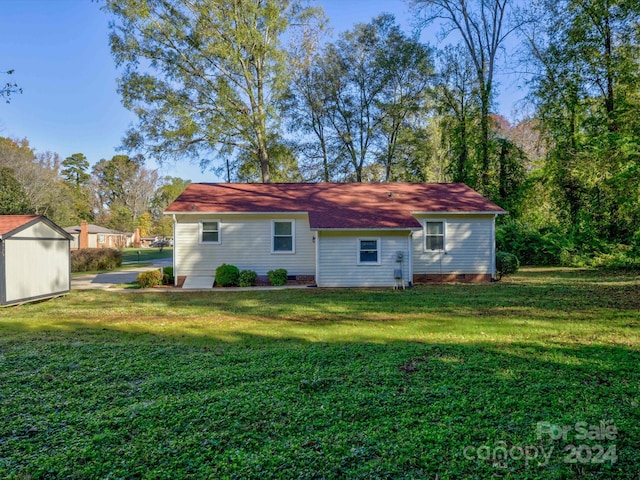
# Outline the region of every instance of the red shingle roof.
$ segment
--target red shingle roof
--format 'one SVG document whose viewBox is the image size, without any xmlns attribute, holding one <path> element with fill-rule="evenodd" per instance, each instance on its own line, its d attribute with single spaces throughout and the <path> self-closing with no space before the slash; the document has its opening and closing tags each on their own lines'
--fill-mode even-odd
<svg viewBox="0 0 640 480">
<path fill-rule="evenodd" d="M 504 210 L 464 184 L 456 183 L 379 183 L 373 184 L 361 183 L 233 184 L 196 183 L 191 185 L 166 209 L 166 213 L 281 213 L 308 212 L 310 227 L 314 229 L 359 229 L 382 228 L 412 229 L 421 227 L 412 213 L 490 213 L 503 214 Z"/>
<path fill-rule="evenodd" d="M 4 235 L 30 222 L 39 217 L 39 215 L 0 215 L 0 235 Z"/>
</svg>

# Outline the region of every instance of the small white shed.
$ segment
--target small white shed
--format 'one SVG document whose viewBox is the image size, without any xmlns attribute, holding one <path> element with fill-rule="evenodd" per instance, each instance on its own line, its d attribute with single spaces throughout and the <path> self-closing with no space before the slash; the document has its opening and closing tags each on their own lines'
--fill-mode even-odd
<svg viewBox="0 0 640 480">
<path fill-rule="evenodd" d="M 60 227 L 42 215 L 0 215 L 0 305 L 7 305 L 51 297 L 67 293 L 71 290 L 70 257 L 70 244 L 71 236 Z"/>
</svg>

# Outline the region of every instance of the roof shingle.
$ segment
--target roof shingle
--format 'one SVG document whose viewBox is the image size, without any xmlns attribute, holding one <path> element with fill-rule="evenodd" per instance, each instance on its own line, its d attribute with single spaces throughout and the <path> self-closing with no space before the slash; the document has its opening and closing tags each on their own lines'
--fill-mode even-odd
<svg viewBox="0 0 640 480">
<path fill-rule="evenodd" d="M 464 184 L 453 183 L 311 183 L 235 184 L 196 183 L 191 185 L 166 209 L 166 213 L 281 213 L 308 212 L 311 229 L 415 229 L 421 226 L 412 213 L 488 213 L 503 214 L 504 210 Z"/>
<path fill-rule="evenodd" d="M 39 217 L 39 215 L 0 215 L 0 236 L 8 233 L 30 222 Z"/>
</svg>

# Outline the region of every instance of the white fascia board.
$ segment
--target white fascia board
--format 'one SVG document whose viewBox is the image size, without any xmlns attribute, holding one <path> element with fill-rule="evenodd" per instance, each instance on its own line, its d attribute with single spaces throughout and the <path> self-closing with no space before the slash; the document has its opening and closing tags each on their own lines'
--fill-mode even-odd
<svg viewBox="0 0 640 480">
<path fill-rule="evenodd" d="M 313 231 L 344 232 L 378 231 L 396 231 L 400 232 L 413 231 L 418 231 L 422 230 L 422 227 L 407 227 L 389 228 L 379 227 L 357 228 L 317 228 L 311 227 L 310 230 Z"/>
<path fill-rule="evenodd" d="M 277 211 L 269 212 L 256 212 L 234 211 L 223 212 L 213 211 L 180 211 L 176 212 L 172 211 L 166 211 L 162 213 L 165 215 L 263 215 L 267 216 L 272 215 L 291 215 L 308 214 L 308 211 L 289 211 L 281 212 Z"/>
<path fill-rule="evenodd" d="M 485 211 L 477 212 L 437 212 L 419 211 L 417 212 L 409 212 L 413 215 L 502 215 L 508 212 Z"/>
</svg>

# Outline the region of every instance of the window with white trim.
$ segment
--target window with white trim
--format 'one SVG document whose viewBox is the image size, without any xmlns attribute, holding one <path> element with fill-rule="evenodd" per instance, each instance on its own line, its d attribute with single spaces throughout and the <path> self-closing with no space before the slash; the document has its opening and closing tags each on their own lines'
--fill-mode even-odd
<svg viewBox="0 0 640 480">
<path fill-rule="evenodd" d="M 272 253 L 295 253 L 295 237 L 294 220 L 274 220 L 272 223 Z"/>
<path fill-rule="evenodd" d="M 425 221 L 425 251 L 443 251 L 445 244 L 445 226 L 443 221 Z"/>
<path fill-rule="evenodd" d="M 200 221 L 200 243 L 220 243 L 220 221 Z"/>
<path fill-rule="evenodd" d="M 371 264 L 375 265 L 380 264 L 380 238 L 358 238 L 358 264 Z"/>
</svg>

